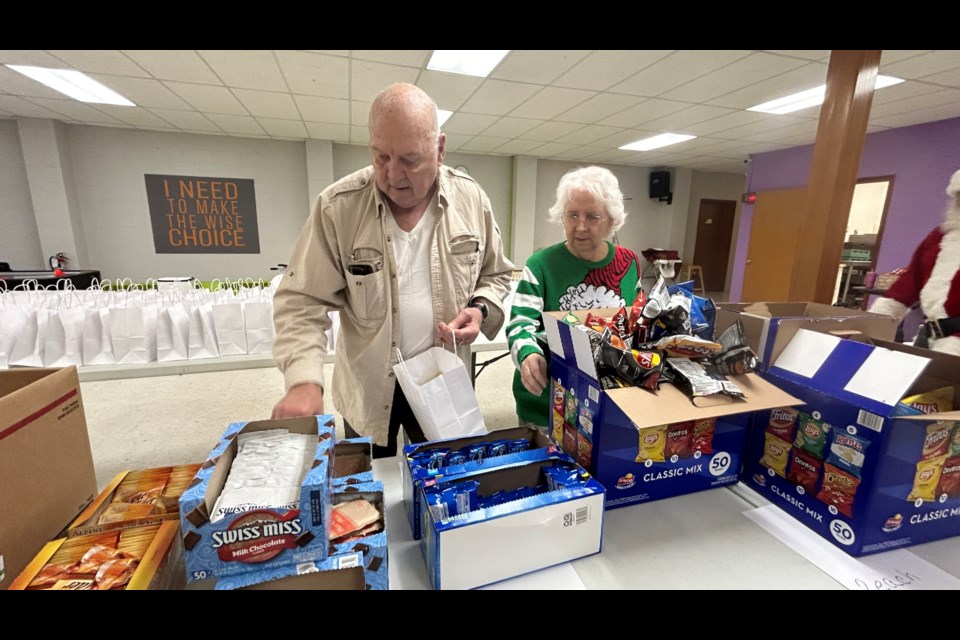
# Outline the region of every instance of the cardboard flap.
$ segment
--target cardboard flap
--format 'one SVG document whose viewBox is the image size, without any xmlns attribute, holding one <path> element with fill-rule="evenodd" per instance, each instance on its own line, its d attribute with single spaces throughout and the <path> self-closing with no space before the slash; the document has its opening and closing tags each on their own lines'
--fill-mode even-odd
<svg viewBox="0 0 960 640">
<path fill-rule="evenodd" d="M 582 372 L 593 380 L 598 379 L 588 336 L 585 332 L 562 321 L 565 312 L 544 312 L 542 316 L 551 352 L 578 368 Z M 590 311 L 604 317 L 609 317 L 618 310 L 602 309 L 596 309 Z M 586 317 L 587 311 L 574 311 L 573 313 L 582 320 Z"/>
<path fill-rule="evenodd" d="M 642 428 L 710 417 L 737 414 L 752 411 L 804 404 L 800 400 L 762 379 L 756 373 L 729 378 L 737 384 L 746 396 L 744 401 L 720 395 L 708 398 L 698 398 L 701 406 L 696 406 L 686 394 L 670 384 L 663 384 L 658 392 L 654 393 L 635 388 L 612 389 L 606 392 L 610 398 L 638 428 Z"/>
<path fill-rule="evenodd" d="M 841 339 L 833 335 L 800 329 L 783 351 L 770 370 L 771 374 L 788 379 L 835 397 L 847 400 L 882 415 L 888 415 L 925 369 L 931 360 L 920 356 Z"/>
</svg>

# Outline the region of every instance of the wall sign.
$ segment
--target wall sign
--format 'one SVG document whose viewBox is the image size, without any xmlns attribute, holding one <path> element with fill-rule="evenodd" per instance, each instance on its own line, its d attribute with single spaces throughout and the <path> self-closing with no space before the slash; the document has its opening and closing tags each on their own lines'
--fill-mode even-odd
<svg viewBox="0 0 960 640">
<path fill-rule="evenodd" d="M 260 253 L 253 179 L 243 179 L 145 174 L 145 180 L 156 253 Z"/>
</svg>

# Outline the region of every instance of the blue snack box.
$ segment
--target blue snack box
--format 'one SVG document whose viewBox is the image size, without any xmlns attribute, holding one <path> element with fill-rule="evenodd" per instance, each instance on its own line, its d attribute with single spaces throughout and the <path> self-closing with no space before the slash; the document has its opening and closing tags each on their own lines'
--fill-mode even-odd
<svg viewBox="0 0 960 640">
<path fill-rule="evenodd" d="M 331 450 L 333 442 L 333 416 L 320 416 L 274 420 L 249 421 L 237 430 L 231 424 L 231 435 L 215 448 L 215 453 L 208 458 L 210 465 L 198 472 L 195 482 L 179 498 L 181 530 L 184 546 L 184 558 L 188 582 L 280 566 L 326 559 L 328 552 L 327 535 L 330 485 L 329 472 Z M 240 433 L 286 428 L 290 433 L 315 434 L 318 440 L 313 465 L 302 481 L 298 509 L 271 508 L 237 513 L 213 523 L 209 521 L 210 514 L 224 486 L 237 451 L 236 436 Z"/>
<path fill-rule="evenodd" d="M 384 501 L 383 484 L 378 481 L 358 484 L 334 487 L 331 494 L 331 509 L 334 505 L 350 500 L 365 499 L 375 506 L 381 514 L 381 530 L 354 540 L 338 543 L 331 541 L 330 546 L 331 557 L 339 557 L 361 552 L 361 557 L 367 589 L 374 590 L 389 590 L 386 509 Z"/>
<path fill-rule="evenodd" d="M 413 537 L 417 541 L 421 536 L 420 524 L 423 507 L 421 495 L 417 488 L 426 479 L 448 477 L 520 462 L 544 459 L 560 449 L 549 438 L 534 427 L 517 427 L 508 429 L 493 431 L 483 435 L 458 438 L 406 445 L 403 450 L 404 459 L 401 464 L 401 481 L 403 489 L 403 499 Z M 453 465 L 447 465 L 432 469 L 419 464 L 414 455 L 435 450 L 444 449 L 455 450 L 481 443 L 488 443 L 503 440 L 521 440 L 526 439 L 530 444 L 528 450 L 477 460 L 466 460 Z"/>
<path fill-rule="evenodd" d="M 546 459 L 475 471 L 438 481 L 432 478 L 417 487 L 422 495 L 426 485 L 442 483 L 479 480 L 480 495 L 541 485 L 545 481 L 543 469 L 561 460 L 575 467 L 583 482 L 576 486 L 543 493 L 440 520 L 427 508 L 421 513 L 423 537 L 421 543 L 432 586 L 436 589 L 471 589 L 600 552 L 604 514 L 604 487 L 567 456 L 558 452 Z"/>
<path fill-rule="evenodd" d="M 960 358 L 883 341 L 871 345 L 801 329 L 766 373 L 766 378 L 807 403 L 800 407 L 793 443 L 772 434 L 783 422 L 775 411 L 758 412 L 751 432 L 743 472 L 743 482 L 851 556 L 861 556 L 960 534 L 960 485 L 944 488 L 940 475 L 960 473 L 956 456 L 951 460 L 950 446 L 959 447 L 960 411 L 924 414 L 899 402 L 904 397 L 960 382 Z M 820 424 L 830 425 L 823 451 L 807 446 L 816 436 Z M 809 434 L 801 433 L 809 421 Z"/>
</svg>

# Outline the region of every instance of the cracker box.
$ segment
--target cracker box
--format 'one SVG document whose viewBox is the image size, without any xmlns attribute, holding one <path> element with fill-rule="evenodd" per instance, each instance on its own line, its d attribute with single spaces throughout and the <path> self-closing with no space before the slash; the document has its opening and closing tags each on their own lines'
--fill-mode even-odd
<svg viewBox="0 0 960 640">
<path fill-rule="evenodd" d="M 401 479 L 404 503 L 413 538 L 418 541 L 421 536 L 420 528 L 422 505 L 417 486 L 427 479 L 445 477 L 526 461 L 545 459 L 559 450 L 550 439 L 534 427 L 518 427 L 486 433 L 482 435 L 457 438 L 406 445 L 403 450 L 404 459 L 401 463 Z M 498 446 L 492 455 L 488 455 L 490 443 L 504 443 L 506 440 L 515 444 L 504 447 Z M 473 455 L 450 456 L 473 446 Z M 424 454 L 434 457 L 426 461 Z"/>
<path fill-rule="evenodd" d="M 359 437 L 358 438 L 342 439 L 335 442 L 333 450 L 333 469 L 331 481 L 333 486 L 368 483 L 373 481 L 372 452 L 372 437 Z"/>
<path fill-rule="evenodd" d="M 330 486 L 330 459 L 333 440 L 333 416 L 322 416 L 245 422 L 239 429 L 231 425 L 230 436 L 216 447 L 197 475 L 197 481 L 180 496 L 180 521 L 183 537 L 184 555 L 188 581 L 202 580 L 257 569 L 322 560 L 327 557 L 327 534 Z M 283 429 L 291 433 L 317 436 L 313 465 L 306 474 L 301 484 L 298 503 L 272 508 L 239 509 L 215 522 L 210 521 L 217 501 L 224 488 L 238 449 L 238 439 L 248 433 Z M 301 465 L 304 460 L 286 462 Z"/>
<path fill-rule="evenodd" d="M 434 589 L 471 589 L 600 552 L 604 514 L 604 487 L 565 455 L 557 452 L 548 459 L 486 469 L 439 480 L 431 479 L 418 486 L 426 504 L 425 490 L 430 486 L 445 487 L 477 481 L 479 495 L 485 497 L 498 492 L 538 486 L 545 482 L 544 468 L 562 464 L 576 470 L 577 482 L 571 485 L 446 518 L 429 508 L 423 510 L 421 547 L 425 556 L 429 578 Z"/>
<path fill-rule="evenodd" d="M 764 376 L 806 403 L 802 406 L 759 412 L 747 446 L 743 482 L 851 556 L 861 556 L 960 534 L 960 444 L 958 400 L 960 387 L 960 358 L 882 341 L 872 345 L 800 329 Z M 933 390 L 940 401 L 932 404 L 914 396 Z"/>
<path fill-rule="evenodd" d="M 855 332 L 871 338 L 893 341 L 898 323 L 894 318 L 864 311 L 811 302 L 766 302 L 738 303 L 722 302 L 717 304 L 718 322 L 730 323 L 730 319 L 723 319 L 724 314 L 736 314 L 741 320 L 748 343 L 757 356 L 759 371 L 766 370 L 800 328 L 821 332 Z"/>
<path fill-rule="evenodd" d="M 345 536 L 343 539 L 330 539 L 330 558 L 347 556 L 358 552 L 362 554 L 361 561 L 364 568 L 364 577 L 368 590 L 389 590 L 386 513 L 383 486 L 379 481 L 358 484 L 334 487 L 331 494 L 331 528 L 338 529 L 347 518 L 339 518 L 340 505 L 359 500 L 366 501 L 376 509 L 378 518 L 369 531 Z"/>
<path fill-rule="evenodd" d="M 75 366 L 61 369 L 17 369 L 0 371 L 0 513 L 4 514 L 0 532 L 0 589 L 7 588 L 13 580 L 47 543 L 57 537 L 97 495 L 97 483 L 78 377 Z"/>
<path fill-rule="evenodd" d="M 94 500 L 67 528 L 67 536 L 85 535 L 113 529 L 159 523 L 164 520 L 179 520 L 179 497 L 195 477 L 200 468 L 201 464 L 189 464 L 119 472 Z"/>
<path fill-rule="evenodd" d="M 600 385 L 588 334 L 561 320 L 566 312 L 546 312 L 543 318 L 550 348 L 552 438 L 606 488 L 606 507 L 613 508 L 729 485 L 737 482 L 747 430 L 754 411 L 795 404 L 799 401 L 753 373 L 731 377 L 746 396 L 745 401 L 715 396 L 696 399 L 697 405 L 682 391 L 664 382 L 656 392 L 637 387 L 603 390 Z M 571 311 L 583 322 L 589 312 L 609 318 L 617 309 Z M 718 318 L 716 325 L 717 335 L 726 329 Z M 737 319 L 732 313 L 728 318 L 732 323 Z"/>
<path fill-rule="evenodd" d="M 10 590 L 165 590 L 181 588 L 184 583 L 181 561 L 182 548 L 179 542 L 177 522 L 168 520 L 158 524 L 114 530 L 60 539 L 47 543 L 10 586 Z"/>
</svg>

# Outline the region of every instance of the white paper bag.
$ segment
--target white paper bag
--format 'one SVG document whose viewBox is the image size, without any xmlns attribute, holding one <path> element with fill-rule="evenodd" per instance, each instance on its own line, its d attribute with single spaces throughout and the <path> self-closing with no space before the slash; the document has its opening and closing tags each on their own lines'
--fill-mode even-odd
<svg viewBox="0 0 960 640">
<path fill-rule="evenodd" d="M 110 326 L 110 319 L 109 308 L 86 308 L 82 333 L 83 339 L 82 343 L 83 365 L 92 365 L 115 364 L 116 360 L 113 354 Z"/>
<path fill-rule="evenodd" d="M 189 333 L 190 319 L 187 311 L 182 304 L 178 303 L 164 308 L 157 308 L 157 362 L 185 360 L 189 359 Z"/>
<path fill-rule="evenodd" d="M 63 307 L 49 315 L 45 337 L 45 345 L 43 358 L 44 366 L 53 367 L 79 366 L 83 364 L 83 328 L 85 317 L 85 309 L 79 305 L 71 307 Z"/>
<path fill-rule="evenodd" d="M 273 320 L 273 306 L 272 301 L 248 301 L 243 303 L 244 322 L 247 348 L 249 354 L 272 353 L 275 337 L 275 330 Z"/>
<path fill-rule="evenodd" d="M 413 358 L 402 359 L 393 368 L 398 382 L 426 437 L 430 441 L 488 433 L 477 403 L 476 394 L 463 363 L 456 354 L 441 347 L 433 347 Z"/>
<path fill-rule="evenodd" d="M 156 312 L 148 307 L 132 306 L 110 308 L 110 323 L 113 353 L 118 364 L 137 363 L 144 363 L 156 361 Z"/>
<path fill-rule="evenodd" d="M 28 312 L 26 320 L 21 331 L 16 338 L 10 353 L 9 366 L 42 367 L 45 344 L 46 325 L 51 311 L 47 309 L 41 309 Z"/>
<path fill-rule="evenodd" d="M 216 337 L 219 350 L 221 356 L 232 355 L 243 355 L 248 353 L 247 348 L 242 303 L 238 302 L 212 304 L 212 312 Z"/>
<path fill-rule="evenodd" d="M 8 367 L 10 354 L 18 335 L 22 332 L 29 315 L 25 308 L 12 305 L 5 307 L 0 307 L 0 369 Z"/>
<path fill-rule="evenodd" d="M 215 358 L 220 356 L 214 329 L 211 304 L 205 303 L 197 305 L 190 309 L 188 354 L 190 360 L 210 358 Z"/>
</svg>

